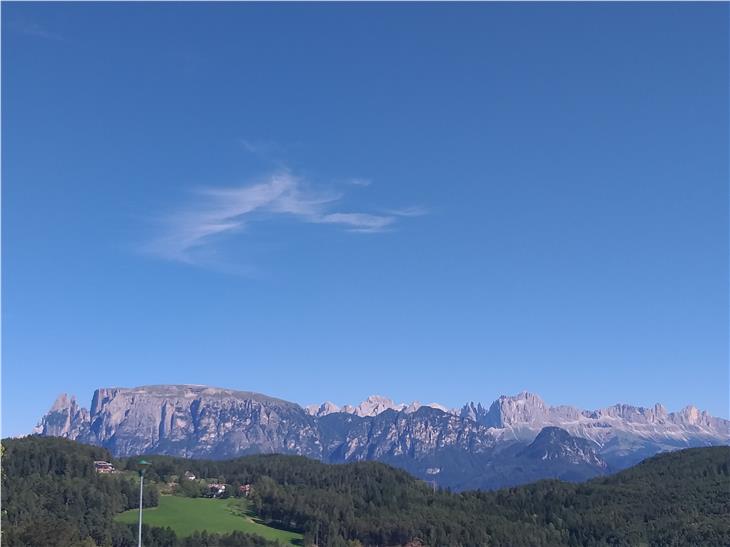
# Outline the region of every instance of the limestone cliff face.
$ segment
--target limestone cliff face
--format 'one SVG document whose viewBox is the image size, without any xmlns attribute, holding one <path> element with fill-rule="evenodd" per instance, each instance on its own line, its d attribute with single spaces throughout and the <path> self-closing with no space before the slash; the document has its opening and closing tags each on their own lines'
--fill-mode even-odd
<svg viewBox="0 0 730 547">
<path fill-rule="evenodd" d="M 357 412 L 330 403 L 306 410 L 297 404 L 255 393 L 192 385 L 163 385 L 132 388 L 102 388 L 95 391 L 89 411 L 80 407 L 73 396 L 61 395 L 35 429 L 36 434 L 58 436 L 106 447 L 116 455 L 161 454 L 200 458 L 230 458 L 253 453 L 297 454 L 329 462 L 379 460 L 403 467 L 418 476 L 457 488 L 502 486 L 549 477 L 580 480 L 631 465 L 661 450 L 716 444 L 730 444 L 730 421 L 716 418 L 691 406 L 672 414 L 659 404 L 649 408 L 619 405 L 589 412 L 568 406 L 548 406 L 539 396 L 525 392 L 499 398 L 488 406 L 471 403 L 458 412 L 434 405 L 396 405 L 382 397 L 370 397 Z"/>
<path fill-rule="evenodd" d="M 513 396 L 501 396 L 487 408 L 479 404 L 470 403 L 461 409 L 461 416 L 467 417 L 489 427 L 504 431 L 504 437 L 529 442 L 545 427 L 558 427 L 564 429 L 572 435 L 594 441 L 606 451 L 622 445 L 620 441 L 630 439 L 634 445 L 641 444 L 655 447 L 655 451 L 683 447 L 730 442 L 730 421 L 715 417 L 692 406 L 687 407 L 677 412 L 668 412 L 660 403 L 648 408 L 619 404 L 596 410 L 583 410 L 570 406 L 549 406 L 539 396 L 526 392 Z"/>
<path fill-rule="evenodd" d="M 42 419 L 33 432 L 39 434 L 50 436 L 65 437 L 74 440 L 87 436 L 90 423 L 89 410 L 79 407 L 74 396 L 69 397 L 68 394 L 61 394 L 56 400 L 49 411 Z"/>
<path fill-rule="evenodd" d="M 145 386 L 131 389 L 115 388 L 97 390 L 94 394 L 90 412 L 78 410 L 74 399 L 60 398 L 36 429 L 39 434 L 61 436 L 106 447 L 118 456 L 151 453 L 196 457 L 220 458 L 249 453 L 278 453 L 299 454 L 319 458 L 322 454 L 314 421 L 298 405 L 258 394 L 200 386 Z"/>
<path fill-rule="evenodd" d="M 371 418 L 355 418 L 341 413 L 329 415 L 319 420 L 326 452 L 330 461 L 341 461 L 380 460 L 392 457 L 404 456 L 417 459 L 432 455 L 445 449 L 455 449 L 470 453 L 482 453 L 495 446 L 499 437 L 495 432 L 471 420 L 467 420 L 439 410 L 428 407 L 422 407 L 415 412 L 411 413 L 389 410 Z"/>
</svg>

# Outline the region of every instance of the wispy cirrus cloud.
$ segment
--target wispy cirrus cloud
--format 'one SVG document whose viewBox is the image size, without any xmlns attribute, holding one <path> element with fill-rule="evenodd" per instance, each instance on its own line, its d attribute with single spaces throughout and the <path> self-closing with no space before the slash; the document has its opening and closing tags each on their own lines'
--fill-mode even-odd
<svg viewBox="0 0 730 547">
<path fill-rule="evenodd" d="M 284 151 L 282 146 L 276 142 L 271 140 L 251 139 L 239 139 L 239 142 L 242 148 L 247 152 L 263 158 L 270 158 L 273 156 L 279 156 Z"/>
<path fill-rule="evenodd" d="M 279 171 L 258 182 L 239 187 L 223 188 L 204 188 L 196 191 L 196 199 L 194 203 L 164 218 L 162 232 L 142 248 L 145 252 L 161 258 L 188 263 L 196 263 L 196 253 L 214 242 L 216 238 L 241 232 L 249 223 L 265 219 L 270 220 L 285 216 L 296 219 L 304 223 L 337 225 L 351 232 L 368 233 L 384 232 L 397 222 L 399 216 L 414 216 L 403 212 L 414 208 L 386 213 L 367 213 L 336 210 L 344 194 L 319 189 L 286 171 Z"/>
<path fill-rule="evenodd" d="M 322 216 L 318 219 L 313 220 L 313 222 L 344 225 L 349 227 L 350 231 L 365 232 L 375 232 L 382 231 L 394 222 L 395 218 L 392 216 L 379 215 L 362 213 L 330 213 Z"/>
<path fill-rule="evenodd" d="M 386 210 L 387 213 L 391 215 L 405 217 L 413 217 L 422 216 L 427 214 L 430 212 L 427 208 L 420 206 L 411 206 L 404 208 L 398 209 L 394 209 Z"/>
<path fill-rule="evenodd" d="M 40 38 L 48 40 L 62 40 L 63 38 L 60 34 L 50 31 L 38 23 L 24 20 L 14 20 L 9 23 L 9 28 L 13 31 L 20 34 L 37 38 Z"/>
</svg>

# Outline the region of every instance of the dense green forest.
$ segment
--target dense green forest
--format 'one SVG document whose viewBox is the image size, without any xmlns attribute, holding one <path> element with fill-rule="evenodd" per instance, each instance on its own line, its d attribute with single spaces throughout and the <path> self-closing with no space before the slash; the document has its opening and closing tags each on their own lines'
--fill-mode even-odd
<svg viewBox="0 0 730 547">
<path fill-rule="evenodd" d="M 241 484 L 253 484 L 252 501 L 260 517 L 305 532 L 305 545 L 335 546 L 420 544 L 433 546 L 448 545 L 551 545 L 595 546 L 604 545 L 730 545 L 730 446 L 692 449 L 660 455 L 616 475 L 575 485 L 552 480 L 493 492 L 438 493 L 404 472 L 376 462 L 329 465 L 299 457 L 270 455 L 246 457 L 227 461 L 207 461 L 157 456 L 145 457 L 153 463 L 146 475 L 160 485 L 189 471 L 200 477 L 215 478 L 230 485 L 234 493 Z M 114 514 L 136 504 L 133 473 L 107 476 L 95 475 L 91 461 L 111 458 L 107 451 L 59 439 L 32 437 L 3 441 L 3 543 L 9 545 L 83 545 L 134 546 L 134 528 L 113 523 Z M 230 545 L 272 545 L 264 540 L 244 535 L 213 536 L 201 533 L 181 540 L 170 529 L 146 528 L 145 546 Z M 115 461 L 119 469 L 135 471 L 136 458 Z M 152 486 L 145 503 L 156 504 L 158 494 Z M 187 495 L 199 495 L 189 484 Z"/>
<path fill-rule="evenodd" d="M 133 474 L 97 474 L 92 463 L 96 460 L 113 460 L 107 450 L 58 438 L 42 437 L 28 437 L 2 440 L 2 546 L 17 546 L 45 547 L 94 546 L 135 547 L 137 543 L 137 527 L 115 523 L 112 518 L 121 511 L 137 507 L 139 502 L 139 483 Z M 144 526 L 143 544 L 150 547 L 239 546 L 270 547 L 276 544 L 248 534 L 236 533 L 224 535 L 202 533 L 183 539 L 177 538 L 172 530 Z M 159 491 L 151 480 L 144 492 L 143 506 L 148 507 L 158 505 Z"/>
</svg>

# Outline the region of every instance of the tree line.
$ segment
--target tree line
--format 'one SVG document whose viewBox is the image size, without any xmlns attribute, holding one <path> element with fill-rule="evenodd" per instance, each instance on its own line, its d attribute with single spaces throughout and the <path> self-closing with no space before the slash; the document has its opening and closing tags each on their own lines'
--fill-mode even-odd
<svg viewBox="0 0 730 547">
<path fill-rule="evenodd" d="M 330 465 L 296 456 L 258 455 L 223 461 L 193 460 L 162 456 L 144 456 L 152 464 L 146 473 L 153 483 L 182 477 L 186 471 L 231 485 L 253 484 L 251 499 L 258 516 L 270 523 L 303 532 L 305 545 L 344 547 L 367 545 L 486 546 L 499 545 L 551 546 L 682 545 L 730 545 L 730 446 L 686 450 L 660 455 L 616 475 L 576 485 L 552 480 L 491 492 L 474 491 L 457 494 L 433 489 L 405 472 L 377 462 Z M 136 505 L 136 483 L 129 478 L 96 475 L 90 461 L 111 458 L 105 450 L 60 439 L 30 437 L 3 441 L 3 541 L 10 545 L 97 545 L 127 547 L 137 544 L 134 527 L 113 522 L 114 514 Z M 202 545 L 276 545 L 263 539 L 238 533 L 225 535 L 198 533 L 187 538 L 177 538 L 171 529 L 144 528 L 146 547 L 172 547 Z M 115 460 L 119 470 L 137 471 L 137 458 Z M 153 486 L 145 502 L 154 506 L 158 495 Z"/>
</svg>

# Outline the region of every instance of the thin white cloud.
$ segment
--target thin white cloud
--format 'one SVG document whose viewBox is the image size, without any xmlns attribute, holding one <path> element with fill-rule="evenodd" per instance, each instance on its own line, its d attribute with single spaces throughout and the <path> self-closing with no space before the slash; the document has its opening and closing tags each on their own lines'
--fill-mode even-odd
<svg viewBox="0 0 730 547">
<path fill-rule="evenodd" d="M 420 206 L 412 206 L 407 208 L 395 209 L 387 210 L 386 213 L 391 215 L 403 217 L 413 217 L 422 216 L 428 214 L 429 210 L 424 207 Z"/>
<path fill-rule="evenodd" d="M 382 231 L 396 220 L 394 217 L 360 213 L 332 213 L 323 216 L 314 222 L 348 225 L 351 231 L 366 232 L 377 232 Z"/>
<path fill-rule="evenodd" d="M 305 223 L 338 225 L 352 232 L 374 233 L 384 231 L 396 222 L 398 216 L 413 216 L 397 212 L 390 214 L 376 214 L 357 212 L 344 212 L 333 209 L 342 198 L 341 194 L 315 189 L 309 184 L 285 171 L 268 176 L 261 182 L 240 187 L 228 188 L 207 188 L 196 191 L 196 203 L 164 219 L 164 229 L 159 236 L 143 247 L 146 252 L 162 258 L 189 263 L 195 263 L 197 254 L 217 238 L 244 230 L 247 224 L 255 220 L 264 218 L 271 219 L 285 215 Z"/>
<path fill-rule="evenodd" d="M 239 141 L 244 150 L 255 155 L 268 158 L 272 155 L 277 155 L 282 152 L 282 148 L 277 142 L 266 140 L 240 139 Z"/>
<path fill-rule="evenodd" d="M 28 36 L 50 40 L 62 40 L 63 36 L 48 30 L 39 24 L 34 22 L 20 20 L 17 20 L 10 22 L 9 27 L 13 30 L 21 34 Z"/>
</svg>

